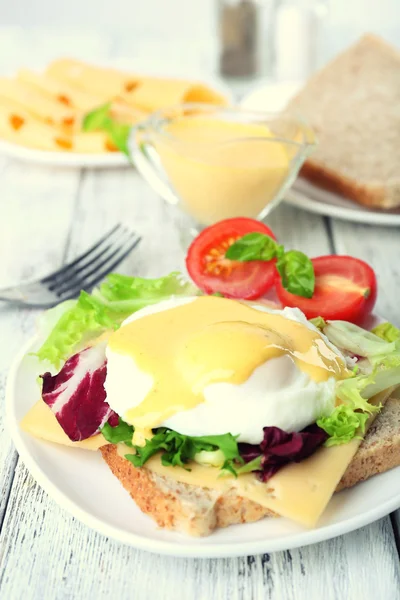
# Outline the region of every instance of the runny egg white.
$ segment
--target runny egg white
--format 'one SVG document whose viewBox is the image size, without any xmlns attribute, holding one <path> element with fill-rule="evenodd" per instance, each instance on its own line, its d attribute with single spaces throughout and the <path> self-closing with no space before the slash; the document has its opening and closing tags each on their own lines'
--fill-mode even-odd
<svg viewBox="0 0 400 600">
<path fill-rule="evenodd" d="M 197 436 L 231 433 L 239 436 L 237 441 L 255 444 L 261 443 L 264 426 L 276 426 L 288 432 L 299 431 L 322 416 L 328 415 L 334 410 L 336 378 L 332 376 L 322 381 L 316 381 L 300 368 L 288 353 L 272 358 L 261 364 L 241 384 L 223 380 L 204 386 L 202 401 L 192 408 L 178 411 L 156 426 L 165 426 L 182 434 Z M 105 383 L 107 401 L 112 409 L 130 423 L 129 411 L 141 404 L 153 388 L 154 380 L 152 373 L 141 370 L 132 355 L 117 351 L 109 345 L 106 350 L 107 362 L 107 375 Z M 145 308 L 131 315 L 121 327 L 147 316 L 169 310 L 190 303 L 197 302 L 199 298 L 175 298 Z M 261 304 L 252 307 L 260 311 L 280 315 L 286 319 L 300 323 L 313 331 L 318 331 L 298 309 L 272 310 Z M 344 360 L 341 353 L 320 333 L 322 345 L 326 345 L 340 360 Z M 166 343 L 161 330 L 158 343 Z"/>
</svg>

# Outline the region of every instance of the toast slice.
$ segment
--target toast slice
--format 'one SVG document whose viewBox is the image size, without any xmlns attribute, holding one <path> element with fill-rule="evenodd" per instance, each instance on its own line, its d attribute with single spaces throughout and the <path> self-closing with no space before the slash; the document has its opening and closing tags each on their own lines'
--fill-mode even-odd
<svg viewBox="0 0 400 600">
<path fill-rule="evenodd" d="M 315 131 L 318 141 L 316 150 L 303 166 L 301 175 L 317 185 L 341 194 L 365 206 L 392 209 L 400 206 L 400 157 L 398 151 L 400 143 L 400 52 L 376 36 L 367 33 L 354 45 L 337 57 L 311 78 L 304 87 L 288 104 L 288 110 L 303 117 Z"/>
<path fill-rule="evenodd" d="M 125 488 L 142 511 L 152 517 L 160 527 L 179 531 L 194 536 L 205 536 L 210 534 L 214 529 L 240 523 L 254 522 L 265 517 L 278 517 L 279 515 L 248 499 L 239 496 L 233 488 L 224 494 L 212 489 L 185 484 L 154 473 L 145 467 L 136 468 L 127 460 L 119 455 L 116 446 L 110 444 L 100 448 L 103 457 L 113 473 Z M 392 397 L 387 400 L 385 406 L 368 431 L 355 456 L 337 487 L 337 491 L 350 487 L 374 475 L 388 470 L 400 464 L 400 399 Z"/>
</svg>

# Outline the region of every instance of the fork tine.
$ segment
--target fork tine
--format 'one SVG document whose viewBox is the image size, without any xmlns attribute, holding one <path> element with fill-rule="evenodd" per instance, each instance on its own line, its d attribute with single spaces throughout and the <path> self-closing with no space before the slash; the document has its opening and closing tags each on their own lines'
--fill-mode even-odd
<svg viewBox="0 0 400 600">
<path fill-rule="evenodd" d="M 73 273 L 71 277 L 59 281 L 59 283 L 53 284 L 51 289 L 58 295 L 62 294 L 67 290 L 77 287 L 82 287 L 87 280 L 98 271 L 102 269 L 103 266 L 111 260 L 129 243 L 137 237 L 133 232 L 128 232 L 118 243 L 111 245 L 102 253 L 96 257 L 96 260 L 91 261 L 84 269 L 80 269 L 79 272 Z"/>
<path fill-rule="evenodd" d="M 64 289 L 62 292 L 56 292 L 62 300 L 73 297 L 82 289 L 89 291 L 129 255 L 132 250 L 140 243 L 141 237 L 137 236 L 131 240 L 127 247 L 121 247 L 104 261 L 88 274 L 80 282 L 69 288 Z M 98 271 L 99 267 L 105 267 Z M 93 275 L 91 279 L 87 278 Z"/>
<path fill-rule="evenodd" d="M 70 287 L 76 282 L 77 285 L 87 278 L 87 272 L 91 273 L 90 269 L 95 269 L 99 268 L 99 261 L 101 267 L 101 259 L 105 260 L 110 254 L 116 251 L 126 243 L 135 233 L 122 227 L 118 232 L 117 237 L 114 235 L 112 240 L 108 244 L 104 244 L 90 255 L 90 259 L 78 264 L 79 266 L 65 271 L 62 277 L 57 277 L 47 285 L 48 289 L 57 293 L 62 293 L 64 289 Z"/>
<path fill-rule="evenodd" d="M 118 223 L 92 246 L 85 252 L 76 258 L 75 260 L 40 280 L 40 283 L 45 284 L 50 284 L 61 276 L 63 276 L 91 254 L 97 250 L 103 243 L 109 239 L 118 231 L 122 229 L 122 225 Z"/>
</svg>

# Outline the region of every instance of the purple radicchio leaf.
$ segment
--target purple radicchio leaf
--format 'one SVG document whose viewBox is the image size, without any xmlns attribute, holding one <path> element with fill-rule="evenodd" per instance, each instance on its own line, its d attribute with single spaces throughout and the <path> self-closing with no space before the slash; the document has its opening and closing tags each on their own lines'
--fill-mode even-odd
<svg viewBox="0 0 400 600">
<path fill-rule="evenodd" d="M 300 432 L 288 433 L 277 427 L 263 427 L 264 436 L 260 445 L 243 444 L 239 444 L 239 451 L 241 456 L 247 463 L 261 455 L 261 464 L 262 470 L 258 471 L 259 476 L 262 481 L 266 482 L 282 467 L 291 462 L 299 462 L 309 457 L 324 443 L 328 436 L 325 431 L 314 424 L 304 429 Z"/>
<path fill-rule="evenodd" d="M 49 372 L 42 375 L 43 384 L 42 391 L 42 397 L 45 403 L 51 408 L 63 430 L 72 441 L 80 441 L 88 438 L 97 433 L 106 422 L 110 422 L 111 426 L 118 424 L 118 416 L 111 409 L 106 401 L 106 393 L 104 386 L 106 371 L 105 343 L 85 349 L 68 359 L 59 373 L 53 376 Z"/>
</svg>

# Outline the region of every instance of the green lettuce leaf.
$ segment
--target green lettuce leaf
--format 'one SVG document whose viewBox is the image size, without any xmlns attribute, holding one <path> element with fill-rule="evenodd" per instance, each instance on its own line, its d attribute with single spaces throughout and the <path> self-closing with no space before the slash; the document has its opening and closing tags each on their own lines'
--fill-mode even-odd
<svg viewBox="0 0 400 600">
<path fill-rule="evenodd" d="M 125 318 L 140 309 L 151 304 L 157 303 L 174 296 L 189 296 L 199 294 L 199 290 L 189 282 L 185 282 L 180 273 L 174 272 L 166 276 L 156 279 L 147 279 L 116 274 L 110 274 L 100 286 L 92 291 L 92 295 L 82 291 L 77 301 L 69 304 L 59 318 L 54 324 L 54 313 L 50 312 L 49 319 L 54 325 L 47 337 L 45 341 L 36 353 L 40 361 L 47 361 L 57 368 L 66 359 L 91 339 L 108 330 L 117 329 Z"/>
<path fill-rule="evenodd" d="M 315 326 L 315 327 L 321 331 L 323 331 L 327 324 L 325 320 L 321 317 L 319 317 L 321 316 L 310 319 L 309 318 L 309 322 Z"/>
<path fill-rule="evenodd" d="M 400 385 L 400 354 L 396 352 L 384 357 L 380 356 L 375 362 L 371 373 L 358 375 L 339 381 L 336 387 L 336 395 L 343 403 L 336 408 L 331 415 L 322 418 L 317 421 L 318 426 L 325 430 L 330 436 L 324 445 L 329 446 L 348 442 L 359 433 L 364 433 L 365 424 L 369 416 L 380 411 L 383 406 L 372 404 L 368 401 L 377 394 Z"/>
<path fill-rule="evenodd" d="M 133 446 L 137 454 L 129 454 L 125 456 L 135 467 L 141 467 L 155 454 L 162 451 L 161 461 L 164 466 L 179 466 L 184 467 L 190 460 L 196 460 L 196 455 L 206 452 L 214 452 L 220 450 L 224 457 L 224 462 L 221 469 L 233 470 L 233 461 L 242 462 L 235 437 L 230 434 L 194 437 L 180 434 L 172 430 L 164 428 L 158 428 L 155 434 L 151 439 L 147 440 L 145 446 Z M 211 459 L 210 464 L 213 464 L 214 455 Z M 201 464 L 204 464 L 204 455 Z"/>
<path fill-rule="evenodd" d="M 331 321 L 324 327 L 323 332 L 334 345 L 343 351 L 351 353 L 355 355 L 370 358 L 376 356 L 386 356 L 392 353 L 396 350 L 396 343 L 386 341 L 374 333 L 368 331 L 354 324 L 344 321 Z"/>
<path fill-rule="evenodd" d="M 236 469 L 236 475 L 239 475 L 247 473 L 254 471 L 258 471 L 262 469 L 261 462 L 262 457 L 261 455 L 246 463 Z"/>
<path fill-rule="evenodd" d="M 80 345 L 85 343 L 95 336 L 100 334 L 108 329 L 116 329 L 118 324 L 105 306 L 95 298 L 82 291 L 78 299 L 73 306 L 64 312 L 57 322 L 45 341 L 39 349 L 36 354 L 40 361 L 47 361 L 57 368 L 59 368 L 62 362 L 74 353 Z"/>
<path fill-rule="evenodd" d="M 400 340 L 400 329 L 399 329 L 389 322 L 385 322 L 380 324 L 371 330 L 373 334 L 388 342 L 395 342 Z"/>
<path fill-rule="evenodd" d="M 107 423 L 100 430 L 103 435 L 108 442 L 112 444 L 124 443 L 127 445 L 132 447 L 132 439 L 134 432 L 134 428 L 127 423 L 119 416 L 119 424 L 114 427 Z"/>
<path fill-rule="evenodd" d="M 357 432 L 364 433 L 365 431 L 365 425 L 368 418 L 368 414 L 364 412 L 356 412 L 348 405 L 343 404 L 336 407 L 336 408 L 330 416 L 320 418 L 317 422 L 317 425 L 328 433 L 329 437 L 325 443 L 326 446 L 330 446 L 347 443 L 356 436 Z"/>
</svg>

